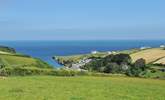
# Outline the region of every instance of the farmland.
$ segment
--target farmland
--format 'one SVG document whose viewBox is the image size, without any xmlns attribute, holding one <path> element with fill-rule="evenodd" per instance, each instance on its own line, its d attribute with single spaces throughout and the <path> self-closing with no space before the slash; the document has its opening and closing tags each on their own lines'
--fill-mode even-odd
<svg viewBox="0 0 165 100">
<path fill-rule="evenodd" d="M 0 79 L 0 99 L 3 100 L 163 100 L 165 99 L 164 95 L 165 93 L 164 88 L 165 90 L 165 82 L 164 80 L 144 79 L 139 78 L 119 77 L 99 77 L 89 76 L 83 77 L 85 76 L 77 77 L 64 77 L 44 76 L 30 76 L 26 77 L 7 77 L 4 79 Z"/>
</svg>

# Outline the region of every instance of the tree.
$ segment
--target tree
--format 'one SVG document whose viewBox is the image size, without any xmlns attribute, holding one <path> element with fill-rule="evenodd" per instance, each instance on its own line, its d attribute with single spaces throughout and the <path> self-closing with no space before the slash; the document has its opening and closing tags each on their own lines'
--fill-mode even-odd
<svg viewBox="0 0 165 100">
<path fill-rule="evenodd" d="M 83 69 L 91 71 L 100 71 L 100 68 L 104 66 L 103 65 L 102 60 L 95 60 L 91 62 L 86 64 L 86 65 L 82 67 Z"/>
<path fill-rule="evenodd" d="M 134 64 L 129 68 L 129 71 L 128 69 L 126 74 L 130 76 L 135 76 L 136 77 L 141 76 L 139 75 L 143 72 L 145 72 L 146 67 L 146 63 L 145 59 L 141 58 L 137 60 L 136 60 Z"/>
<path fill-rule="evenodd" d="M 141 68 L 143 70 L 145 70 L 146 64 L 146 63 L 145 59 L 141 58 L 137 60 L 136 60 L 134 64 L 134 67 Z"/>
<path fill-rule="evenodd" d="M 105 59 L 110 62 L 112 62 L 116 63 L 120 65 L 123 63 L 127 64 L 131 64 L 132 60 L 130 56 L 127 54 L 118 54 L 114 55 L 111 55 L 106 57 Z M 109 60 L 107 60 L 107 59 L 108 59 Z"/>
<path fill-rule="evenodd" d="M 109 63 L 105 66 L 104 71 L 106 73 L 119 73 L 120 72 L 120 68 L 118 64 L 114 63 Z"/>
</svg>

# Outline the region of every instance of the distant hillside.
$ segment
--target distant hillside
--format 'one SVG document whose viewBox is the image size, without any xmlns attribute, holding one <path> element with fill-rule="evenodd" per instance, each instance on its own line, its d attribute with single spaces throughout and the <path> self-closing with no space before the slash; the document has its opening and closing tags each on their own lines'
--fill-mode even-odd
<svg viewBox="0 0 165 100">
<path fill-rule="evenodd" d="M 85 59 L 89 58 L 98 57 L 104 57 L 110 55 L 110 53 L 106 52 L 98 52 L 95 54 L 90 54 L 92 53 L 86 54 L 77 55 L 65 56 L 54 56 L 53 58 L 55 61 L 56 59 L 58 63 L 62 64 L 67 66 L 68 65 L 72 63 L 76 63 L 85 58 Z M 128 50 L 116 51 L 111 51 L 111 54 L 116 54 L 120 53 L 127 54 L 131 54 L 141 51 L 140 49 L 132 49 Z"/>
<path fill-rule="evenodd" d="M 133 61 L 134 62 L 139 59 L 141 58 L 145 59 L 147 64 L 151 63 L 156 64 L 165 64 L 165 50 L 161 48 L 152 48 L 148 49 L 143 49 L 145 50 L 137 49 L 126 50 L 120 51 L 115 51 L 116 54 L 120 53 L 129 54 L 131 57 Z M 76 63 L 80 61 L 81 59 L 93 57 L 104 57 L 108 55 L 110 55 L 106 52 L 99 52 L 95 54 L 85 54 L 79 55 L 63 56 L 54 56 L 53 58 L 59 62 L 60 63 L 64 65 L 67 65 L 72 63 Z"/>
<path fill-rule="evenodd" d="M 161 58 L 164 58 L 165 56 L 165 50 L 164 50 L 161 48 L 150 48 L 152 49 L 148 49 L 144 50 L 131 54 L 131 58 L 133 59 L 133 63 L 134 62 L 138 59 L 142 58 L 146 60 L 146 63 L 154 63 L 156 61 L 158 63 L 165 63 L 165 60 Z"/>
<path fill-rule="evenodd" d="M 4 46 L 0 46 L 0 66 L 5 65 L 3 66 L 16 67 L 31 67 L 46 68 L 50 68 L 52 67 L 43 61 L 39 59 L 30 57 L 30 56 L 17 53 L 15 50 L 15 49 L 8 47 Z"/>
<path fill-rule="evenodd" d="M 1 46 L 0 44 L 0 51 L 4 52 L 15 53 L 16 53 L 15 49 L 10 47 L 5 46 Z"/>
</svg>

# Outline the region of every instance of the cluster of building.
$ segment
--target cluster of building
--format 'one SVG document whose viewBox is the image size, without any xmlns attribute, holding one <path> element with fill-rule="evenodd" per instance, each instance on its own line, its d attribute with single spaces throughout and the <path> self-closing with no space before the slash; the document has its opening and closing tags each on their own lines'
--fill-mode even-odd
<svg viewBox="0 0 165 100">
<path fill-rule="evenodd" d="M 146 47 L 140 47 L 141 50 L 148 49 L 152 48 L 148 46 L 144 46 Z"/>
<path fill-rule="evenodd" d="M 160 45 L 161 48 L 165 48 L 165 45 Z"/>
<path fill-rule="evenodd" d="M 142 50 L 146 49 L 150 49 L 152 47 L 146 46 L 139 48 Z M 160 48 L 165 48 L 165 45 L 160 45 Z"/>
<path fill-rule="evenodd" d="M 81 60 L 77 63 L 73 63 L 69 68 L 69 69 L 81 71 L 85 71 L 82 69 L 81 68 L 81 67 L 88 63 L 92 61 L 92 59 L 85 58 Z"/>
<path fill-rule="evenodd" d="M 109 51 L 106 53 L 111 54 L 116 54 L 116 52 L 114 51 Z M 92 51 L 91 54 L 97 54 L 99 52 L 97 51 Z"/>
</svg>

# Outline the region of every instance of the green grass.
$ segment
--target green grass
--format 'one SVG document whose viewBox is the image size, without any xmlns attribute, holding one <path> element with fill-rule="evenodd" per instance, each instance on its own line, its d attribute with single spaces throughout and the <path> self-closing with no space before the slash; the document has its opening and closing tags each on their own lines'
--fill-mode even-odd
<svg viewBox="0 0 165 100">
<path fill-rule="evenodd" d="M 32 67 L 47 68 L 51 68 L 53 67 L 49 65 L 43 61 L 39 59 L 31 57 L 30 56 L 18 53 L 12 48 L 4 46 L 0 46 L 0 68 L 2 64 L 3 65 L 10 67 Z"/>
<path fill-rule="evenodd" d="M 46 63 L 38 59 L 26 56 L 21 55 L 17 55 L 5 54 L 0 54 L 0 64 L 2 64 L 12 67 L 33 67 L 46 68 L 50 68 L 50 66 Z"/>
<path fill-rule="evenodd" d="M 9 65 L 17 65 L 30 64 L 35 64 L 35 59 L 26 57 L 22 57 L 10 55 L 0 55 L 0 58 L 5 60 Z"/>
<path fill-rule="evenodd" d="M 165 80 L 143 79 L 138 78 L 118 77 L 64 77 L 42 76 L 32 76 L 30 77 L 9 77 L 5 79 L 0 79 L 0 100 L 165 100 L 165 95 L 164 97 L 165 91 Z"/>
</svg>

